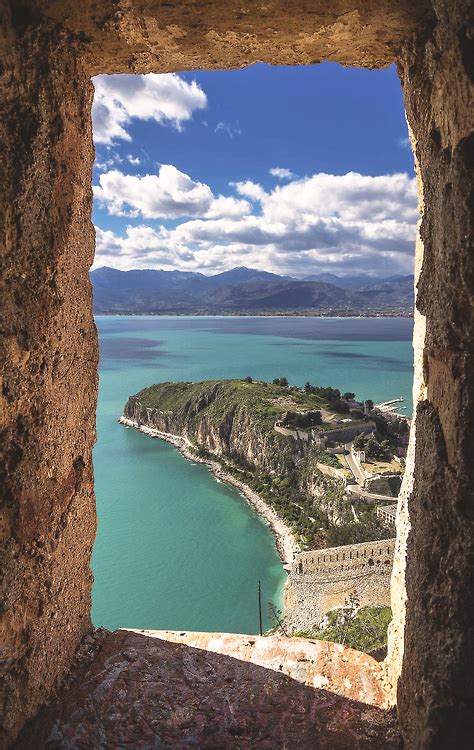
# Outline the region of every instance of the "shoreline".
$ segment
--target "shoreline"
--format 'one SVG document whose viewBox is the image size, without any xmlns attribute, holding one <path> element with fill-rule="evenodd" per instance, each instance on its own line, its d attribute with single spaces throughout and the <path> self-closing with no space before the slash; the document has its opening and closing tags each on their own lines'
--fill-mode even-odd
<svg viewBox="0 0 474 750">
<path fill-rule="evenodd" d="M 93 316 L 114 317 L 182 317 L 201 318 L 216 317 L 220 318 L 237 317 L 258 318 L 262 317 L 267 318 L 337 318 L 341 319 L 348 318 L 356 319 L 365 318 L 399 318 L 413 319 L 414 315 L 412 310 L 400 311 L 352 311 L 302 312 L 293 311 L 289 312 L 267 312 L 263 311 L 259 312 L 207 312 L 203 311 L 187 312 L 172 312 L 168 311 L 158 312 L 130 311 L 118 311 L 106 310 L 104 311 L 95 311 Z"/>
<path fill-rule="evenodd" d="M 239 490 L 242 495 L 248 503 L 265 521 L 269 526 L 274 536 L 276 549 L 284 566 L 292 563 L 294 553 L 301 551 L 292 531 L 267 503 L 252 489 L 224 470 L 217 460 L 205 459 L 195 455 L 192 444 L 186 437 L 164 432 L 146 425 L 140 425 L 136 422 L 122 415 L 118 422 L 127 427 L 132 427 L 152 437 L 161 439 L 171 444 L 178 449 L 185 459 L 207 465 L 215 479 L 223 482 Z"/>
</svg>

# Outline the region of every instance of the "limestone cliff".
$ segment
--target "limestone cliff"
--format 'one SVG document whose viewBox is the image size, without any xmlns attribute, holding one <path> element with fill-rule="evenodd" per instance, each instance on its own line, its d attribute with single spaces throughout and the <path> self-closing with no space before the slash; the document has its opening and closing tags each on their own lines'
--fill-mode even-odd
<svg viewBox="0 0 474 750">
<path fill-rule="evenodd" d="M 213 381 L 195 383 L 161 383 L 145 389 L 128 399 L 123 416 L 135 426 L 183 438 L 202 456 L 224 460 L 226 472 L 232 474 L 260 496 L 292 530 L 303 549 L 314 549 L 384 538 L 388 532 L 376 518 L 373 509 L 365 510 L 355 524 L 352 510 L 340 481 L 323 476 L 317 465 L 324 458 L 314 442 L 278 433 L 274 423 L 290 413 L 314 415 L 326 406 L 320 396 L 302 391 L 295 387 L 239 380 Z"/>
<path fill-rule="evenodd" d="M 207 381 L 202 383 L 166 383 L 152 386 L 129 398 L 124 410 L 124 416 L 140 425 L 146 425 L 157 430 L 185 437 L 192 443 L 218 456 L 226 456 L 249 467 L 271 473 L 281 474 L 295 467 L 304 452 L 304 446 L 294 439 L 289 440 L 273 430 L 273 420 L 265 412 L 260 383 L 248 385 L 240 381 Z M 265 384 L 264 388 L 269 391 L 268 399 L 282 395 L 274 392 L 281 390 Z"/>
</svg>

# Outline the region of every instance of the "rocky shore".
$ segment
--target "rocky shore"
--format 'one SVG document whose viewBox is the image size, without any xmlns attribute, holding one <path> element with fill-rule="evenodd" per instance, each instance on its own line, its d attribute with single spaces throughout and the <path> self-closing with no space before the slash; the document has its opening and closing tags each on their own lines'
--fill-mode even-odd
<svg viewBox="0 0 474 750">
<path fill-rule="evenodd" d="M 252 507 L 269 525 L 275 537 L 276 548 L 281 559 L 284 564 L 290 564 L 295 553 L 301 550 L 291 530 L 269 505 L 263 501 L 259 495 L 244 483 L 231 474 L 227 472 L 217 460 L 204 459 L 196 454 L 193 445 L 186 437 L 162 431 L 137 422 L 124 416 L 119 419 L 120 423 L 127 427 L 133 427 L 152 437 L 158 438 L 170 443 L 178 449 L 185 458 L 197 463 L 203 463 L 207 465 L 215 478 L 238 489 Z"/>
</svg>

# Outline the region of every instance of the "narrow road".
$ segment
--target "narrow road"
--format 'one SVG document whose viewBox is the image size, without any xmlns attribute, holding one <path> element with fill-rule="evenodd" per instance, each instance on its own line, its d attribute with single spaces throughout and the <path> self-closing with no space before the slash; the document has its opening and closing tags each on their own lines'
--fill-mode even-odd
<svg viewBox="0 0 474 750">
<path fill-rule="evenodd" d="M 379 501 L 383 501 L 388 504 L 393 503 L 397 503 L 397 497 L 387 496 L 380 494 L 370 493 L 361 488 L 359 485 L 346 485 L 346 491 L 350 493 L 358 495 L 369 500 Z"/>
<path fill-rule="evenodd" d="M 354 460 L 351 454 L 351 447 L 352 443 L 350 442 L 344 445 L 347 452 L 344 456 L 346 462 L 356 481 L 358 485 L 363 486 L 365 479 L 365 477 L 359 466 L 358 462 L 354 461 Z"/>
</svg>

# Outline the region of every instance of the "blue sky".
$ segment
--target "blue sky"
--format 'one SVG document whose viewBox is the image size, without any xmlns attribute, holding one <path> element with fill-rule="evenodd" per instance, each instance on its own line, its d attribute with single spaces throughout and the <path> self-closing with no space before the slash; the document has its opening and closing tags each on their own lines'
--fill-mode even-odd
<svg viewBox="0 0 474 750">
<path fill-rule="evenodd" d="M 192 73 L 143 76 L 102 76 L 95 79 L 94 130 L 97 151 L 94 175 L 94 221 L 97 231 L 97 256 L 95 266 L 108 265 L 120 268 L 173 268 L 211 273 L 242 265 L 301 276 L 318 272 L 387 274 L 411 272 L 417 211 L 412 152 L 409 147 L 400 84 L 393 68 L 381 71 L 342 68 L 334 63 L 302 67 L 273 67 L 259 64 L 239 71 L 200 71 Z"/>
</svg>

